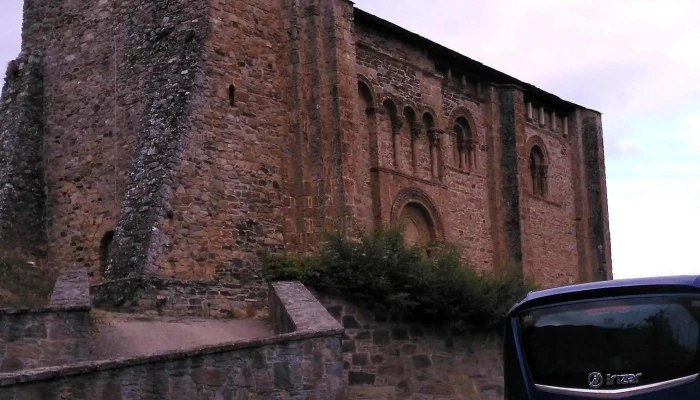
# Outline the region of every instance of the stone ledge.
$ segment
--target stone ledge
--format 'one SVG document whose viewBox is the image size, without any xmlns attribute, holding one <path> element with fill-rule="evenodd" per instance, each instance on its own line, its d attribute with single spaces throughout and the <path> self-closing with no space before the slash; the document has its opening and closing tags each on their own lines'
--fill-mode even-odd
<svg viewBox="0 0 700 400">
<path fill-rule="evenodd" d="M 74 270 L 63 273 L 58 279 L 55 285 L 50 302 L 50 307 L 57 307 L 90 308 L 91 304 L 90 293 L 89 294 L 90 286 L 87 271 L 83 270 Z"/>
<path fill-rule="evenodd" d="M 36 314 L 62 312 L 91 311 L 91 301 L 89 292 L 90 286 L 86 270 L 74 270 L 63 273 L 57 280 L 48 306 L 40 308 L 8 308 L 0 309 L 0 314 Z"/>
<path fill-rule="evenodd" d="M 314 329 L 324 329 L 336 332 L 343 333 L 344 329 L 328 311 L 304 285 L 296 280 L 291 282 L 275 282 L 269 284 L 270 288 L 270 316 L 276 333 L 284 333 Z"/>
<path fill-rule="evenodd" d="M 369 172 L 378 172 L 385 173 L 404 178 L 425 184 L 442 188 L 447 190 L 448 186 L 440 181 L 426 179 L 414 176 L 404 172 L 389 168 L 385 167 L 372 167 Z"/>
<path fill-rule="evenodd" d="M 472 170 L 466 170 L 455 167 L 451 165 L 446 165 L 445 164 L 444 169 L 452 172 L 456 174 L 462 175 L 479 178 L 480 179 L 487 179 L 484 175 L 479 173 Z"/>
<path fill-rule="evenodd" d="M 531 193 L 529 193 L 529 198 L 536 201 L 548 204 L 555 207 L 561 208 L 562 204 L 553 200 L 543 197 L 539 195 L 535 195 Z"/>
<path fill-rule="evenodd" d="M 143 364 L 156 363 L 186 358 L 196 356 L 201 356 L 237 350 L 247 349 L 323 337 L 331 337 L 341 335 L 344 330 L 340 325 L 337 329 L 328 329 L 306 330 L 264 338 L 198 347 L 193 349 L 170 351 L 143 356 L 97 361 L 80 362 L 65 366 L 39 368 L 4 374 L 0 373 L 0 388 L 17 384 L 47 380 L 109 370 L 125 368 Z"/>
<path fill-rule="evenodd" d="M 102 284 L 91 285 L 92 288 L 99 288 L 108 284 L 129 283 L 146 283 L 156 285 L 173 285 L 192 286 L 215 287 L 221 287 L 233 289 L 236 288 L 240 288 L 242 285 L 238 283 L 229 283 L 212 280 L 192 280 L 152 275 L 142 275 L 142 276 L 123 278 L 106 281 Z"/>
</svg>

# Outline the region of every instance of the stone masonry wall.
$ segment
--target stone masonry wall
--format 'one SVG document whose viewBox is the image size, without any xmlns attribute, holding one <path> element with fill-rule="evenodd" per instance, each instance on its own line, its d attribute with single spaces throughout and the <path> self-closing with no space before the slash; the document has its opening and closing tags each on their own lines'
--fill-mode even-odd
<svg viewBox="0 0 700 400">
<path fill-rule="evenodd" d="M 602 123 L 600 114 L 593 111 L 587 110 L 582 113 L 581 130 L 583 149 L 582 161 L 587 195 L 586 201 L 588 210 L 588 233 L 587 238 L 590 256 L 590 273 L 591 279 L 596 281 L 613 279 L 610 240 L 610 234 L 605 167 L 604 146 L 602 132 Z"/>
<path fill-rule="evenodd" d="M 120 287 L 129 286 L 132 299 L 123 305 L 116 307 L 119 311 L 137 313 L 148 315 L 175 316 L 180 317 L 187 316 L 203 318 L 247 318 L 259 312 L 263 305 L 260 300 L 267 295 L 267 290 L 255 293 L 255 297 L 247 297 L 252 291 L 243 288 L 241 284 L 210 281 L 187 280 L 148 275 L 145 276 L 107 282 L 92 287 L 92 296 L 98 302 L 109 293 L 114 290 L 113 285 Z"/>
<path fill-rule="evenodd" d="M 344 1 L 273 2 L 261 0 L 241 2 L 217 0 L 211 2 L 208 18 L 210 27 L 203 55 L 205 75 L 202 89 L 194 96 L 192 118 L 193 130 L 187 136 L 184 154 L 175 168 L 177 180 L 169 212 L 157 246 L 156 273 L 163 276 L 238 285 L 238 289 L 246 298 L 264 303 L 266 295 L 259 258 L 264 252 L 308 248 L 325 229 L 340 225 L 347 201 L 345 189 L 353 179 L 343 171 L 360 171 L 345 162 L 353 152 L 352 114 L 345 111 L 353 107 L 356 87 L 350 30 L 351 4 Z"/>
<path fill-rule="evenodd" d="M 43 146 L 46 168 L 46 211 L 48 243 L 48 258 L 56 268 L 86 268 L 95 279 L 101 278 L 100 243 L 105 234 L 113 230 L 124 194 L 132 156 L 138 137 L 137 132 L 143 106 L 139 90 L 148 81 L 150 62 L 134 63 L 126 60 L 129 13 L 139 10 L 138 1 L 126 1 L 70 2 L 55 0 L 25 0 L 22 48 L 24 52 L 41 52 L 44 68 L 44 111 L 39 119 L 46 123 Z"/>
<path fill-rule="evenodd" d="M 413 201 L 424 206 L 424 218 L 432 236 L 420 238 L 422 242 L 446 240 L 459 246 L 462 255 L 478 269 L 490 271 L 506 267 L 517 268 L 546 287 L 609 278 L 604 272 L 610 262 L 604 177 L 604 164 L 599 114 L 542 93 L 530 85 L 486 71 L 477 62 L 464 60 L 458 62 L 438 48 L 407 32 L 360 11 L 356 11 L 354 32 L 360 98 L 354 115 L 358 122 L 356 135 L 368 144 L 357 142 L 356 151 L 371 171 L 358 181 L 356 195 L 369 211 L 357 214 L 361 225 L 394 224 L 403 219 L 400 207 Z M 536 143 L 545 154 L 547 192 L 543 195 L 533 194 L 529 152 Z M 455 128 L 458 123 L 471 135 L 460 145 Z M 403 198 L 407 190 L 415 194 L 410 200 Z M 422 219 L 414 213 L 408 219 Z"/>
<path fill-rule="evenodd" d="M 0 310 L 0 374 L 15 371 L 58 365 L 87 360 L 90 352 L 90 303 L 88 277 L 85 271 L 80 270 L 67 272 L 60 276 L 56 283 L 49 307 L 41 310 Z"/>
<path fill-rule="evenodd" d="M 376 137 L 362 136 L 376 142 L 370 147 L 376 151 L 376 165 L 372 165 L 374 173 L 365 172 L 378 186 L 379 194 L 376 198 L 381 221 L 386 224 L 393 223 L 391 210 L 401 190 L 408 187 L 414 187 L 426 193 L 439 211 L 437 224 L 443 228 L 441 238 L 459 246 L 464 256 L 480 269 L 492 269 L 494 259 L 491 232 L 494 216 L 490 214 L 490 195 L 487 178 L 491 165 L 487 163 L 486 142 L 489 133 L 485 98 L 471 81 L 463 85 L 448 79 L 444 71 L 438 71 L 423 52 L 369 26 L 356 23 L 354 31 L 357 51 L 356 59 L 358 75 L 369 88 L 377 113 L 366 117 L 361 112 L 355 117 L 359 120 L 369 118 L 368 125 L 376 126 Z M 474 165 L 460 169 L 453 127 L 458 117 L 467 119 L 475 141 Z M 384 103 L 388 99 L 393 103 L 401 123 L 398 128 L 399 144 L 399 165 L 395 165 L 394 134 L 390 113 Z M 431 140 L 425 118 L 432 120 L 432 128 L 440 129 L 435 152 L 438 176 L 433 175 L 431 160 Z M 414 113 L 420 134 L 413 138 L 408 113 Z M 372 184 L 367 181 L 364 191 L 368 204 Z"/>
<path fill-rule="evenodd" d="M 143 275 L 195 281 L 205 286 L 237 291 L 233 297 L 263 307 L 268 294 L 260 266 L 260 256 L 269 251 L 311 251 L 324 230 L 355 225 L 365 228 L 404 221 L 415 222 L 420 242 L 452 242 L 460 247 L 465 258 L 481 271 L 498 269 L 510 261 L 527 263 L 523 268 L 549 286 L 594 277 L 603 278 L 611 262 L 600 116 L 592 111 L 579 115 L 572 156 L 560 154 L 569 148 L 543 138 L 552 162 L 552 197 L 543 202 L 528 200 L 528 163 L 524 97 L 534 96 L 572 109 L 578 107 L 444 49 L 354 9 L 350 1 L 182 0 L 104 0 L 96 2 L 25 0 L 23 54 L 39 53 L 43 84 L 32 77 L 32 91 L 43 98 L 43 111 L 34 100 L 20 117 L 45 122 L 42 135 L 38 125 L 31 128 L 26 174 L 21 180 L 32 197 L 12 204 L 29 204 L 31 235 L 48 235 L 48 259 L 59 268 L 87 268 L 95 285 L 105 277 L 114 283 L 101 288 L 98 303 L 138 308 L 138 286 L 125 284 Z M 199 301 L 188 295 L 185 303 L 172 303 L 173 310 L 191 309 Z M 562 246 L 545 254 L 543 244 L 553 237 L 561 238 Z M 470 135 L 460 143 L 453 127 L 458 121 Z M 5 207 L 0 192 L 0 236 Z M 18 151 L 14 143 L 2 151 Z"/>
<path fill-rule="evenodd" d="M 445 327 L 414 324 L 389 323 L 385 320 L 340 299 L 327 296 L 317 296 L 328 310 L 345 328 L 343 339 L 344 376 L 348 385 L 346 393 L 348 400 L 366 400 L 375 399 L 394 400 L 405 399 L 494 400 L 503 398 L 502 344 L 500 335 L 481 332 L 477 329 L 465 334 L 455 333 Z"/>
<path fill-rule="evenodd" d="M 326 230 L 346 229 L 347 217 L 354 215 L 362 208 L 354 194 L 354 184 L 363 176 L 362 165 L 356 166 L 355 152 L 362 144 L 355 141 L 355 121 L 353 117 L 357 96 L 357 87 L 352 36 L 352 3 L 346 0 L 321 1 L 317 0 L 285 1 L 283 9 L 284 27 L 288 39 L 283 49 L 288 66 L 289 75 L 283 86 L 288 100 L 289 132 L 285 140 L 284 168 L 285 210 L 284 223 L 285 241 L 289 248 L 301 251 L 311 251 Z"/>
<path fill-rule="evenodd" d="M 207 2 L 183 3 L 175 1 L 156 2 L 144 2 L 143 7 L 156 7 L 152 10 L 142 9 L 134 15 L 135 25 L 129 36 L 131 53 L 127 53 L 127 60 L 138 63 L 147 61 L 156 67 L 145 88 L 143 95 L 147 110 L 141 121 L 138 143 L 133 157 L 126 195 L 123 202 L 115 231 L 113 251 L 110 252 L 107 273 L 108 279 L 118 279 L 154 271 L 155 265 L 156 249 L 162 247 L 161 231 L 165 220 L 170 218 L 170 202 L 175 186 L 174 166 L 181 160 L 182 145 L 190 128 L 190 115 L 193 92 L 200 92 L 203 75 L 201 58 L 208 27 L 206 16 Z M 120 292 L 112 295 L 115 302 L 130 298 L 127 287 L 123 287 Z"/>
<path fill-rule="evenodd" d="M 47 243 L 45 219 L 45 195 L 43 145 L 44 136 L 43 111 L 43 68 L 41 55 L 24 53 L 7 66 L 5 81 L 0 99 L 0 252 L 12 252 L 16 257 L 45 256 Z"/>
<path fill-rule="evenodd" d="M 169 174 L 176 160 L 189 110 L 190 99 L 201 81 L 201 52 L 208 25 L 208 1 L 202 0 L 196 2 L 135 0 L 107 0 L 96 2 L 68 2 L 56 0 L 25 0 L 22 50 L 41 52 L 45 71 L 43 93 L 45 101 L 44 115 L 35 119 L 46 124 L 44 148 L 46 157 L 48 258 L 60 268 L 88 268 L 94 283 L 102 281 L 109 255 L 115 262 L 111 273 L 121 276 L 129 272 L 146 268 L 152 263 L 151 244 L 160 244 L 158 237 L 160 226 L 168 216 Z"/>
<path fill-rule="evenodd" d="M 524 238 L 526 253 L 527 275 L 537 276 L 548 284 L 554 286 L 570 284 L 579 281 L 579 255 L 577 247 L 576 220 L 574 197 L 574 177 L 575 165 L 572 161 L 571 154 L 573 149 L 569 142 L 570 138 L 564 138 L 561 132 L 553 131 L 547 127 L 540 127 L 528 122 L 526 129 L 528 145 L 541 144 L 546 151 L 548 170 L 548 192 L 546 197 L 533 195 L 531 178 L 524 183 L 526 196 L 523 200 L 523 205 L 528 211 L 527 218 L 523 223 L 526 234 Z M 556 247 L 551 245 L 557 243 Z"/>
<path fill-rule="evenodd" d="M 300 283 L 286 282 L 271 285 L 273 315 L 284 316 L 284 326 L 275 327 L 275 331 L 287 333 L 267 338 L 134 358 L 80 363 L 69 366 L 39 369 L 12 374 L 0 374 L 0 398 L 9 400 L 30 399 L 57 399 L 68 398 L 77 400 L 130 399 L 216 399 L 264 399 L 339 400 L 344 388 L 341 343 L 342 328 Z"/>
<path fill-rule="evenodd" d="M 283 246 L 282 225 L 282 143 L 287 131 L 287 110 L 282 86 L 287 73 L 281 47 L 286 37 L 282 29 L 281 3 L 258 0 L 244 2 L 212 0 L 204 19 L 209 24 L 208 35 L 202 49 L 203 77 L 192 104 L 191 131 L 186 134 L 184 152 L 174 170 L 176 182 L 169 208 L 169 217 L 164 221 L 162 239 L 158 242 L 154 272 L 162 276 L 203 281 L 218 281 L 223 284 L 234 285 L 248 298 L 267 299 L 266 288 L 259 269 L 258 256 L 266 248 L 272 250 Z"/>
<path fill-rule="evenodd" d="M 342 363 L 338 361 L 340 353 L 339 336 L 321 336 L 305 333 L 293 333 L 268 339 L 133 359 L 82 363 L 68 367 L 33 370 L 18 374 L 0 374 L 0 397 L 10 400 L 31 399 L 119 400 L 124 399 L 183 399 L 194 400 L 229 399 L 286 398 L 335 400 L 338 391 L 342 389 Z"/>
</svg>

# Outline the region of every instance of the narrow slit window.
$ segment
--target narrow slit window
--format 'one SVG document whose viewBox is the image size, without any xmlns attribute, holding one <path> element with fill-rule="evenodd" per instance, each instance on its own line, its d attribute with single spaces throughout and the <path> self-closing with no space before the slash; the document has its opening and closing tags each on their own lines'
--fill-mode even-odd
<svg viewBox="0 0 700 400">
<path fill-rule="evenodd" d="M 229 103 L 232 108 L 235 104 L 235 87 L 234 85 L 230 85 L 228 91 Z"/>
</svg>

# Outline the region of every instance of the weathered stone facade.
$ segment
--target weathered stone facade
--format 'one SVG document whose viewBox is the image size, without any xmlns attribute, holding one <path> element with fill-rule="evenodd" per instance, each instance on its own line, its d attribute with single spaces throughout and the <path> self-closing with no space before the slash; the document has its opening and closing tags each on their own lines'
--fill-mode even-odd
<svg viewBox="0 0 700 400">
<path fill-rule="evenodd" d="M 123 304 L 119 307 L 121 311 L 149 315 L 210 318 L 235 319 L 252 317 L 258 308 L 258 300 L 269 294 L 267 290 L 257 293 L 256 297 L 248 298 L 249 291 L 243 289 L 239 283 L 221 283 L 210 281 L 187 280 L 149 276 L 113 281 L 107 284 L 93 286 L 91 292 L 95 306 L 107 305 L 103 299 L 108 298 L 115 287 L 121 288 L 128 284 L 129 291 L 133 296 L 128 303 Z"/>
<path fill-rule="evenodd" d="M 45 133 L 43 117 L 44 97 L 43 69 L 40 54 L 24 54 L 8 65 L 4 85 L 0 99 L 0 243 L 3 250 L 17 257 L 39 257 L 46 256 L 46 207 L 43 142 Z"/>
<path fill-rule="evenodd" d="M 90 353 L 90 307 L 89 284 L 85 271 L 67 271 L 57 281 L 49 306 L 40 310 L 0 310 L 0 373 L 4 373 L 27 369 L 62 365 L 87 360 Z"/>
<path fill-rule="evenodd" d="M 1 175 L 4 192 L 11 184 L 14 197 L 0 196 L 0 237 L 4 246 L 29 252 L 47 244 L 48 260 L 63 268 L 89 268 L 93 284 L 109 281 L 100 291 L 105 302 L 126 307 L 142 296 L 134 282 L 155 277 L 206 282 L 209 286 L 234 287 L 243 302 L 264 304 L 268 294 L 260 270 L 260 255 L 267 251 L 311 251 L 326 229 L 370 229 L 381 224 L 406 223 L 408 240 L 432 246 L 448 240 L 458 245 L 464 257 L 481 270 L 518 266 L 545 286 L 612 278 L 601 117 L 600 113 L 580 107 L 456 53 L 358 9 L 347 0 L 196 0 L 70 2 L 25 0 L 22 64 L 27 65 L 7 80 L 0 117 L 3 154 L 23 155 L 18 166 L 27 165 L 24 185 L 16 185 Z M 19 216 L 10 206 L 20 199 L 27 204 L 36 237 L 16 235 Z M 26 100 L 10 101 L 21 87 L 28 88 Z M 37 53 L 34 63 L 24 60 Z"/>
</svg>

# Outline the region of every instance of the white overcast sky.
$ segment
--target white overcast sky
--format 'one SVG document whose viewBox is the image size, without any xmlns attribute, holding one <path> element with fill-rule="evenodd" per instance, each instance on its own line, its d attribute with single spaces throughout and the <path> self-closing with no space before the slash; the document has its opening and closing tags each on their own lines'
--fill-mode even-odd
<svg viewBox="0 0 700 400">
<path fill-rule="evenodd" d="M 696 244 L 700 249 L 700 74 L 700 0 L 676 0 L 665 2 L 654 0 L 430 0 L 356 0 L 357 7 L 390 21 L 490 66 L 572 101 L 603 113 L 614 278 L 677 274 L 700 274 L 700 258 L 694 253 Z M 4 65 L 19 53 L 23 0 L 3 0 L 3 10 L 0 14 L 0 63 Z"/>
</svg>

